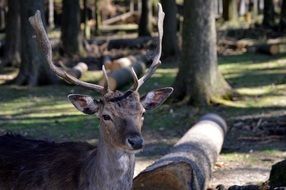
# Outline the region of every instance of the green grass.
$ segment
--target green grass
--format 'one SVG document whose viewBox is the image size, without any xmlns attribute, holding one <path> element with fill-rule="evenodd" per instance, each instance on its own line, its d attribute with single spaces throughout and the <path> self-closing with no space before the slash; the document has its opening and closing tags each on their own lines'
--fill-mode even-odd
<svg viewBox="0 0 286 190">
<path fill-rule="evenodd" d="M 146 114 L 145 125 L 144 130 L 158 131 L 173 136 L 180 135 L 195 122 L 197 118 L 208 112 L 216 112 L 224 116 L 228 121 L 240 117 L 251 116 L 255 117 L 264 114 L 279 115 L 286 105 L 286 101 L 285 97 L 286 93 L 286 57 L 271 57 L 262 55 L 248 54 L 234 56 L 224 57 L 219 59 L 220 69 L 233 88 L 243 96 L 233 101 L 223 101 L 222 105 L 209 108 L 196 108 L 188 106 L 171 105 L 165 104 L 156 110 Z M 66 96 L 70 93 L 92 93 L 81 88 L 63 85 L 51 86 L 31 88 L 11 86 L 0 86 L 0 131 L 4 132 L 9 131 L 19 133 L 26 135 L 59 140 L 86 140 L 96 137 L 98 123 L 95 117 L 90 116 L 86 116 L 77 111 L 67 100 Z M 140 91 L 143 94 L 152 89 L 172 85 L 174 79 L 178 70 L 169 63 L 157 70 L 155 75 L 144 85 Z M 92 81 L 96 78 L 93 72 L 84 77 L 85 80 Z"/>
</svg>

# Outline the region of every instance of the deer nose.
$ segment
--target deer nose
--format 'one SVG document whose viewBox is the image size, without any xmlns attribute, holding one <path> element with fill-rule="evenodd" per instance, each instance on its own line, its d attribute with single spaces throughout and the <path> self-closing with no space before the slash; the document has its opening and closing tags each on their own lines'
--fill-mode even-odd
<svg viewBox="0 0 286 190">
<path fill-rule="evenodd" d="M 143 138 L 137 135 L 136 136 L 132 136 L 127 138 L 127 142 L 129 146 L 135 150 L 141 149 L 143 148 L 143 144 L 144 142 Z"/>
</svg>

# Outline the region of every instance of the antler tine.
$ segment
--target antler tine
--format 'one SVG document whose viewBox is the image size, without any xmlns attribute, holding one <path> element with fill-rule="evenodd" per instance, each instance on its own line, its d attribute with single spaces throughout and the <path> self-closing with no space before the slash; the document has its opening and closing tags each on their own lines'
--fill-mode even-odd
<svg viewBox="0 0 286 190">
<path fill-rule="evenodd" d="M 138 78 L 136 73 L 133 67 L 130 68 L 131 74 L 133 78 L 134 83 L 131 89 L 129 90 L 136 91 L 137 91 L 139 86 L 138 82 Z"/>
<path fill-rule="evenodd" d="M 77 85 L 82 86 L 89 89 L 94 90 L 102 94 L 106 94 L 106 89 L 102 86 L 89 83 L 80 80 L 76 78 L 62 70 L 58 67 L 53 64 L 52 59 L 52 49 L 51 44 L 49 40 L 42 21 L 40 12 L 41 11 L 37 10 L 34 16 L 30 17 L 29 21 L 35 31 L 37 41 L 52 71 L 58 76 L 67 82 L 73 84 Z"/>
<path fill-rule="evenodd" d="M 162 46 L 163 30 L 163 23 L 165 15 L 165 14 L 162 9 L 162 7 L 160 3 L 158 3 L 158 19 L 157 23 L 158 31 L 158 43 L 156 51 L 156 54 L 153 60 L 152 64 L 149 68 L 147 72 L 144 76 L 139 79 L 138 84 L 136 87 L 135 84 L 133 89 L 137 91 L 140 87 L 141 86 L 142 86 L 144 82 L 150 78 L 155 72 L 157 68 L 161 63 L 160 59 L 162 50 Z"/>
<path fill-rule="evenodd" d="M 104 88 L 105 92 L 106 92 L 110 91 L 109 86 L 109 82 L 107 73 L 104 65 L 102 65 L 103 76 L 104 76 L 106 83 L 105 81 Z"/>
</svg>

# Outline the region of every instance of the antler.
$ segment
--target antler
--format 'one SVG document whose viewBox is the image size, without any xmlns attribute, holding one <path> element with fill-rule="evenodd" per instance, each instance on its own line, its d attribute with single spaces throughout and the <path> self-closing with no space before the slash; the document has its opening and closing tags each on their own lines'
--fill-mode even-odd
<svg viewBox="0 0 286 190">
<path fill-rule="evenodd" d="M 146 81 L 153 75 L 158 67 L 161 63 L 160 59 L 162 50 L 162 46 L 163 30 L 163 23 L 165 15 L 165 14 L 162 9 L 162 7 L 160 3 L 158 3 L 158 19 L 157 23 L 158 31 L 158 44 L 156 50 L 156 54 L 153 60 L 152 64 L 149 68 L 146 74 L 138 80 L 136 73 L 135 74 L 133 67 L 131 70 L 134 82 L 135 83 L 131 89 L 131 90 L 135 91 L 139 91 L 138 90 L 144 83 Z"/>
<path fill-rule="evenodd" d="M 85 82 L 78 79 L 74 77 L 58 67 L 53 64 L 52 57 L 52 48 L 46 32 L 41 18 L 41 14 L 39 10 L 37 10 L 34 16 L 30 17 L 29 20 L 30 24 L 31 24 L 35 31 L 37 41 L 52 71 L 58 76 L 67 82 L 73 84 L 81 86 L 89 89 L 94 90 L 102 94 L 106 94 L 109 90 L 108 86 L 108 82 L 105 83 L 107 84 L 103 87 L 99 85 L 94 84 Z M 105 77 L 106 81 L 109 81 L 108 80 L 104 65 L 102 67 L 104 77 Z"/>
</svg>

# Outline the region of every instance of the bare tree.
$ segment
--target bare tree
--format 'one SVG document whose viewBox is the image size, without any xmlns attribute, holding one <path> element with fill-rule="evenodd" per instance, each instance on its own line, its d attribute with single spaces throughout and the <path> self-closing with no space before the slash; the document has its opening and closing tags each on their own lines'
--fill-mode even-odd
<svg viewBox="0 0 286 190">
<path fill-rule="evenodd" d="M 213 0 L 207 0 L 203 1 L 199 0 L 193 0 L 191 1 L 184 1 L 184 18 L 183 29 L 182 59 L 179 65 L 179 70 L 175 82 L 175 99 L 179 100 L 190 96 L 190 103 L 197 105 L 206 105 L 211 103 L 215 98 L 222 97 L 229 94 L 232 90 L 221 74 L 218 69 L 217 61 L 216 38 L 215 22 Z M 188 10 L 192 9 L 192 11 Z"/>
</svg>

